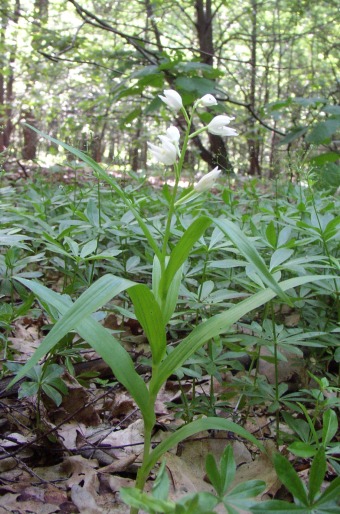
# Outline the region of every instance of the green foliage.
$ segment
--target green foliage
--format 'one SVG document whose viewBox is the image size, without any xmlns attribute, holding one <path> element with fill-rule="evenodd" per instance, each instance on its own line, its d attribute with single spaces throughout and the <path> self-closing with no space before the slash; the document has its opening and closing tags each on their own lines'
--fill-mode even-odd
<svg viewBox="0 0 340 514">
<path fill-rule="evenodd" d="M 252 508 L 252 512 L 273 514 L 280 513 L 296 512 L 314 514 L 329 514 L 339 512 L 340 477 L 336 478 L 322 493 L 321 490 L 322 484 L 326 471 L 326 460 L 324 447 L 320 447 L 314 458 L 310 471 L 308 490 L 288 460 L 280 454 L 276 454 L 274 458 L 274 464 L 276 472 L 282 483 L 293 496 L 294 500 L 294 505 L 288 502 L 280 500 L 271 500 L 262 502 L 259 505 Z"/>
<path fill-rule="evenodd" d="M 49 331 L 34 354 L 10 384 L 29 376 L 24 394 L 48 392 L 57 403 L 64 392 L 51 362 L 56 356 L 70 368 L 79 348 L 78 343 L 70 348 L 76 333 L 82 344 L 92 347 L 110 366 L 116 380 L 126 388 L 140 409 L 144 422 L 144 455 L 131 505 L 136 509 L 148 504 L 151 510 L 176 508 L 175 512 L 211 512 L 219 499 L 230 513 L 253 507 L 252 499 L 262 488 L 258 481 L 231 489 L 234 467 L 231 451 L 226 449 L 219 465 L 209 457 L 207 464 L 208 473 L 218 496 L 199 495 L 175 506 L 168 503 L 166 481 L 162 479 L 151 500 L 142 492 L 147 476 L 166 451 L 187 438 L 203 430 L 222 430 L 232 432 L 264 450 L 262 442 L 236 422 L 219 416 L 219 410 L 237 395 L 237 407 L 233 411 L 259 404 L 276 415 L 276 437 L 283 418 L 301 441 L 290 439 L 292 451 L 305 456 L 315 457 L 308 509 L 318 496 L 315 468 L 324 468 L 320 448 L 325 450 L 325 458 L 336 468 L 337 445 L 332 441 L 338 426 L 336 415 L 337 399 L 328 398 L 328 393 L 337 392 L 338 377 L 330 364 L 338 360 L 339 282 L 339 230 L 338 199 L 298 185 L 288 184 L 278 187 L 275 195 L 256 180 L 247 183 L 235 193 L 231 187 L 222 193 L 224 203 L 215 195 L 197 195 L 185 204 L 177 201 L 182 196 L 178 190 L 186 144 L 174 168 L 175 187 L 159 193 L 134 176 L 120 183 L 86 154 L 54 138 L 46 137 L 92 167 L 97 182 L 91 180 L 78 187 L 49 188 L 43 202 L 39 202 L 44 179 L 22 189 L 19 205 L 1 206 L 5 224 L 1 265 L 3 275 L 11 286 L 2 292 L 11 305 L 0 312 L 0 319 L 6 332 L 3 339 L 6 355 L 11 356 L 10 342 L 5 342 L 13 320 L 31 308 L 34 297 L 37 301 L 37 313 L 45 312 L 49 318 Z M 194 395 L 192 405 L 187 401 L 182 416 L 187 423 L 152 449 L 151 436 L 155 421 L 155 402 L 162 387 L 171 375 L 198 377 L 208 374 L 219 381 L 227 369 L 243 373 L 233 379 L 233 391 L 225 398 L 215 398 L 212 387 L 205 404 Z M 119 331 L 110 331 L 100 323 L 111 312 L 139 321 L 149 344 L 150 381 L 147 386 L 121 342 Z M 277 365 L 286 359 L 285 351 L 305 360 L 317 385 L 289 393 L 287 384 L 278 382 Z M 256 371 L 263 346 L 270 352 L 265 358 L 275 366 L 275 383 L 270 383 Z M 286 327 L 280 311 L 289 308 L 299 317 L 298 328 Z M 305 501 L 294 474 L 286 484 Z M 250 369 L 243 368 L 238 361 L 239 355 L 249 355 Z M 306 420 L 283 414 L 287 410 L 303 413 Z M 43 358 L 47 359 L 42 371 L 38 362 Z M 327 497 L 333 509 L 332 488 Z M 187 129 L 184 142 L 190 137 Z"/>
<path fill-rule="evenodd" d="M 166 462 L 163 461 L 152 489 L 151 494 L 146 494 L 135 488 L 122 488 L 121 492 L 121 496 L 124 502 L 135 508 L 142 509 L 150 514 L 157 513 L 182 514 L 213 514 L 215 506 L 222 502 L 228 514 L 233 514 L 239 512 L 238 509 L 250 509 L 255 503 L 253 499 L 263 491 L 265 487 L 265 482 L 258 480 L 251 480 L 240 484 L 231 489 L 232 483 L 235 477 L 236 467 L 232 448 L 227 446 L 221 456 L 219 467 L 217 465 L 213 455 L 209 454 L 206 459 L 206 472 L 210 482 L 215 490 L 216 494 L 204 492 L 189 495 L 175 502 L 168 499 L 170 486 L 168 477 L 166 471 Z"/>
</svg>

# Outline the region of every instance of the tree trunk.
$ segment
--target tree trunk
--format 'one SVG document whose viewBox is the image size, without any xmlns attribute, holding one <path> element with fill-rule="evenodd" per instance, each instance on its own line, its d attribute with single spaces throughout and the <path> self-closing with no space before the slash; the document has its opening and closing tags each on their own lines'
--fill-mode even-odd
<svg viewBox="0 0 340 514">
<path fill-rule="evenodd" d="M 29 128 L 24 125 L 23 127 L 23 131 L 24 145 L 22 149 L 22 155 L 23 159 L 28 160 L 32 160 L 36 158 L 38 139 L 38 135 L 33 131 Z M 27 111 L 29 112 L 23 113 L 25 117 L 26 122 L 35 127 L 36 123 L 35 117 L 32 111 Z"/>
<path fill-rule="evenodd" d="M 9 146 L 10 142 L 11 134 L 13 130 L 12 115 L 13 94 L 14 76 L 13 67 L 16 56 L 16 47 L 13 47 L 10 51 L 7 61 L 0 70 L 0 152 L 2 152 Z M 0 37 L 0 48 L 4 50 L 6 47 L 6 31 L 9 18 L 5 10 L 4 10 L 1 18 Z M 19 0 L 15 0 L 14 14 L 11 18 L 14 23 L 17 23 L 19 16 L 20 8 L 20 4 Z M 4 62 L 6 58 L 4 55 Z"/>
<path fill-rule="evenodd" d="M 250 59 L 251 69 L 250 94 L 250 106 L 253 112 L 255 112 L 256 92 L 256 77 L 257 55 L 257 0 L 251 0 L 251 6 L 252 12 L 251 19 L 252 23 L 251 46 L 251 61 Z M 256 120 L 251 116 L 250 123 L 250 129 L 251 135 L 248 140 L 249 158 L 249 169 L 248 173 L 252 176 L 257 175 L 261 175 L 261 169 L 259 160 L 260 146 L 256 136 Z"/>
<path fill-rule="evenodd" d="M 201 62 L 208 65 L 213 66 L 214 53 L 213 36 L 213 28 L 212 24 L 213 18 L 211 6 L 211 0 L 196 0 L 195 4 L 196 14 L 196 27 L 199 44 Z M 199 149 L 201 158 L 208 163 L 210 167 L 218 166 L 224 171 L 232 172 L 232 165 L 228 156 L 226 142 L 220 136 L 209 134 L 210 151 L 207 151 L 202 145 L 199 138 L 195 138 L 195 142 Z"/>
</svg>

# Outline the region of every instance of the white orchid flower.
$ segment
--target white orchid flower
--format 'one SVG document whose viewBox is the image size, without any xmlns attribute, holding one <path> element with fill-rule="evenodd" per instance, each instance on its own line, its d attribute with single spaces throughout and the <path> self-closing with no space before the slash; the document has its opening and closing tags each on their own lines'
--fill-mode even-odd
<svg viewBox="0 0 340 514">
<path fill-rule="evenodd" d="M 199 104 L 205 107 L 213 106 L 218 104 L 218 103 L 215 97 L 211 94 L 205 94 L 198 102 Z"/>
<path fill-rule="evenodd" d="M 172 165 L 176 162 L 177 156 L 177 149 L 175 145 L 171 142 L 167 136 L 158 136 L 161 140 L 161 146 L 155 145 L 149 142 L 147 142 L 150 151 L 157 162 L 160 162 L 166 165 Z"/>
<path fill-rule="evenodd" d="M 160 95 L 158 95 L 161 99 L 169 108 L 175 112 L 179 111 L 183 106 L 183 104 L 182 99 L 178 92 L 174 90 L 164 90 L 164 96 Z"/>
<path fill-rule="evenodd" d="M 174 143 L 178 143 L 180 138 L 180 133 L 177 127 L 174 126 L 170 126 L 166 131 L 166 136 L 169 140 L 170 141 Z"/>
<path fill-rule="evenodd" d="M 198 183 L 194 185 L 194 190 L 196 193 L 200 193 L 210 189 L 213 187 L 217 179 L 221 172 L 221 170 L 217 167 L 216 167 L 206 175 L 201 178 Z"/>
<path fill-rule="evenodd" d="M 215 117 L 214 117 L 208 125 L 207 128 L 208 131 L 213 134 L 223 136 L 237 136 L 238 132 L 234 129 L 226 126 L 230 124 L 229 123 L 235 118 L 224 115 L 219 115 Z"/>
</svg>

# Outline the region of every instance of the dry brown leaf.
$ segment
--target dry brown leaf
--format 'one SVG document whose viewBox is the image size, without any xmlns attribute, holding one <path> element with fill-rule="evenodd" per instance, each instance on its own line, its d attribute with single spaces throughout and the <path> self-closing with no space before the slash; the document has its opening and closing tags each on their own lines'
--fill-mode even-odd
<svg viewBox="0 0 340 514">
<path fill-rule="evenodd" d="M 213 439 L 209 433 L 201 433 L 199 438 L 192 438 L 185 441 L 181 444 L 181 451 L 180 456 L 182 461 L 186 463 L 197 476 L 203 478 L 205 475 L 205 461 L 208 454 L 212 454 L 218 462 L 226 446 L 229 444 L 233 447 L 235 461 L 237 465 L 253 461 L 250 453 L 243 442 L 235 440 L 228 439 L 223 432 L 218 432 Z"/>
<path fill-rule="evenodd" d="M 77 485 L 79 484 L 74 484 L 71 488 L 71 496 L 72 502 L 76 505 L 78 509 L 81 514 L 102 514 L 102 508 L 97 504 L 96 499 L 92 491 L 88 490 L 85 486 Z"/>
<path fill-rule="evenodd" d="M 13 333 L 15 333 L 15 337 L 10 337 L 8 338 L 11 343 L 12 349 L 16 350 L 20 356 L 17 360 L 25 362 L 30 358 L 41 343 L 41 338 L 39 338 L 39 334 L 40 328 L 39 324 L 31 325 L 24 323 L 19 319 L 13 323 Z M 14 351 L 14 358 L 16 354 Z"/>
<path fill-rule="evenodd" d="M 67 373 L 64 373 L 63 380 L 66 384 L 68 389 L 68 394 L 63 396 L 63 400 L 61 406 L 51 412 L 51 417 L 56 424 L 59 424 L 73 413 L 73 419 L 88 426 L 96 426 L 100 424 L 100 418 L 93 404 L 88 405 L 93 398 L 90 396 L 88 391 L 82 386 L 79 383 L 76 379 Z"/>
<path fill-rule="evenodd" d="M 113 451 L 112 455 L 114 455 L 117 459 L 131 454 L 138 455 L 142 452 L 144 441 L 144 426 L 142 420 L 137 420 L 126 428 L 127 429 L 112 432 L 103 439 L 101 439 L 101 445 L 108 445 L 112 447 Z M 95 443 L 93 437 L 89 439 Z"/>
<path fill-rule="evenodd" d="M 21 513 L 28 512 L 43 514 L 51 514 L 56 512 L 60 512 L 59 506 L 47 503 L 45 503 L 43 499 L 42 501 L 31 499 L 23 499 L 23 501 L 20 500 L 20 497 L 25 498 L 25 495 L 15 494 L 8 493 L 0 498 L 0 507 L 3 506 L 4 508 L 3 512 L 9 513 L 13 512 L 17 512 Z"/>
<path fill-rule="evenodd" d="M 97 502 L 99 487 L 99 482 L 97 474 L 98 461 L 85 459 L 81 456 L 72 456 L 65 458 L 61 469 L 71 474 L 66 483 L 71 490 L 71 498 L 74 503 L 83 514 L 100 514 L 101 510 L 98 506 Z M 84 506 L 86 507 L 84 511 Z"/>
<path fill-rule="evenodd" d="M 288 381 L 292 379 L 293 375 L 300 375 L 304 366 L 303 356 L 302 351 L 300 358 L 295 354 L 280 350 L 281 353 L 286 357 L 287 361 L 279 360 L 278 363 L 278 377 L 279 383 Z M 275 372 L 276 368 L 273 362 L 267 362 L 266 360 L 259 358 L 259 373 L 265 376 L 270 384 L 275 384 Z M 273 357 L 273 353 L 264 346 L 261 350 L 261 355 Z M 297 347 L 294 348 L 297 350 Z"/>
<path fill-rule="evenodd" d="M 117 460 L 108 465 L 103 467 L 98 470 L 98 473 L 115 473 L 119 472 L 126 471 L 127 467 L 128 469 L 132 463 L 134 463 L 137 457 L 137 456 L 133 454 L 129 456 L 128 457 Z"/>
<path fill-rule="evenodd" d="M 70 422 L 62 425 L 58 427 L 56 431 L 61 442 L 66 449 L 73 450 L 79 446 L 77 445 L 79 433 L 83 434 L 86 430 L 85 425 L 81 423 Z"/>
<path fill-rule="evenodd" d="M 203 481 L 204 476 L 202 472 L 200 473 L 196 467 L 189 464 L 180 457 L 171 453 L 166 453 L 164 456 L 166 463 L 166 468 L 169 474 L 171 488 L 169 496 L 172 500 L 177 500 L 190 493 L 195 493 L 201 491 L 208 491 L 213 492 L 212 486 Z"/>
</svg>

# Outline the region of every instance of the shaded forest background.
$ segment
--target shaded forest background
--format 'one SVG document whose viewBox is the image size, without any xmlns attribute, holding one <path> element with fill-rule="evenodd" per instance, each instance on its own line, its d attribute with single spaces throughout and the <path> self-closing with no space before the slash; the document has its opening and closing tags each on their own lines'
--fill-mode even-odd
<svg viewBox="0 0 340 514">
<path fill-rule="evenodd" d="M 154 136 L 155 126 L 163 130 L 171 116 L 157 96 L 164 89 L 177 89 L 187 106 L 203 94 L 212 93 L 217 97 L 219 105 L 201 114 L 201 121 L 208 123 L 214 115 L 224 113 L 235 117 L 233 124 L 241 136 L 226 140 L 214 135 L 196 137 L 187 160 L 188 170 L 202 169 L 202 159 L 207 165 L 207 169 L 217 164 L 225 170 L 243 174 L 275 177 L 281 174 L 298 174 L 301 161 L 331 185 L 339 185 L 337 131 L 340 125 L 338 66 L 339 11 L 337 0 L 245 0 L 241 2 L 230 0 L 133 0 L 129 2 L 118 0 L 3 0 L 0 9 L 0 150 L 3 162 L 35 160 L 42 166 L 49 166 L 64 157 L 57 148 L 45 142 L 23 125 L 24 121 L 53 136 L 87 152 L 97 161 L 139 171 L 147 168 L 146 140 Z M 176 120 L 181 129 L 180 117 Z"/>
</svg>

